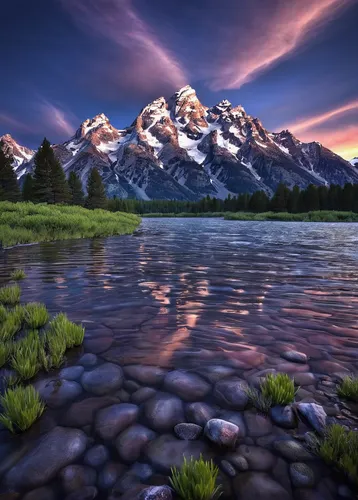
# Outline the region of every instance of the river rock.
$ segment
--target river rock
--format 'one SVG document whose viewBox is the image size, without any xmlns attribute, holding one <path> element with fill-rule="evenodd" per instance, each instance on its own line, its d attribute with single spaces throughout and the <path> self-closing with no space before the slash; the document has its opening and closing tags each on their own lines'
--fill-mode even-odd
<svg viewBox="0 0 358 500">
<path fill-rule="evenodd" d="M 80 359 L 78 363 L 83 366 L 86 367 L 92 367 L 96 365 L 98 360 L 97 356 L 95 354 L 91 353 L 85 353 Z"/>
<path fill-rule="evenodd" d="M 111 462 L 108 462 L 99 473 L 97 483 L 99 488 L 104 490 L 108 490 L 113 487 L 116 482 L 120 476 L 124 473 L 126 467 L 123 464 Z"/>
<path fill-rule="evenodd" d="M 243 472 L 238 474 L 234 481 L 234 485 L 238 500 L 239 499 L 276 500 L 291 500 L 291 495 L 277 482 L 272 479 L 267 473 L 257 472 Z"/>
<path fill-rule="evenodd" d="M 217 413 L 217 409 L 214 408 L 206 403 L 202 402 L 195 402 L 186 405 L 185 411 L 186 415 L 188 421 L 196 424 L 202 426 L 206 425 L 207 421 L 215 417 Z"/>
<path fill-rule="evenodd" d="M 224 473 L 230 477 L 234 477 L 237 475 L 237 471 L 236 470 L 230 462 L 226 460 L 221 460 L 220 465 Z"/>
<path fill-rule="evenodd" d="M 6 476 L 5 482 L 11 489 L 29 489 L 44 485 L 54 478 L 60 470 L 76 460 L 84 453 L 87 443 L 87 437 L 83 431 L 76 429 L 56 427 L 41 438 L 29 452 L 19 460 Z"/>
<path fill-rule="evenodd" d="M 267 471 L 273 468 L 276 462 L 276 457 L 269 451 L 261 447 L 255 446 L 249 446 L 245 444 L 239 446 L 236 451 L 235 456 L 236 454 L 239 456 L 244 457 L 248 464 L 250 470 L 261 471 Z M 232 458 L 228 458 L 230 462 L 232 462 Z"/>
<path fill-rule="evenodd" d="M 74 381 L 63 380 L 59 379 L 44 379 L 34 384 L 35 388 L 39 393 L 41 397 L 46 403 L 50 408 L 58 408 L 63 406 L 67 404 L 75 399 L 82 393 L 82 389 L 81 385 Z"/>
<path fill-rule="evenodd" d="M 66 496 L 65 500 L 94 500 L 97 496 L 98 495 L 98 491 L 96 487 L 94 486 L 87 486 L 82 489 L 74 491 L 67 496 Z"/>
<path fill-rule="evenodd" d="M 307 363 L 308 359 L 307 355 L 301 352 L 300 352 L 293 350 L 289 350 L 291 351 L 286 351 L 281 354 L 281 357 L 291 362 L 299 363 L 303 363 L 303 364 Z"/>
<path fill-rule="evenodd" d="M 297 407 L 300 414 L 306 418 L 310 424 L 319 434 L 323 435 L 325 430 L 327 415 L 322 406 L 315 403 L 298 403 Z"/>
<path fill-rule="evenodd" d="M 297 488 L 304 488 L 313 487 L 315 483 L 315 477 L 313 472 L 311 468 L 306 464 L 297 462 L 290 464 L 290 475 L 293 486 Z"/>
<path fill-rule="evenodd" d="M 59 475 L 62 483 L 62 486 L 66 493 L 70 493 L 76 490 L 82 489 L 87 486 L 91 486 L 95 485 L 97 476 L 95 470 L 90 467 L 76 464 L 74 465 L 70 465 L 62 469 Z"/>
<path fill-rule="evenodd" d="M 108 350 L 111 346 L 113 342 L 113 338 L 111 337 L 101 337 L 97 338 L 89 338 L 84 340 L 83 345 L 84 349 L 89 352 L 91 353 L 98 354 L 102 353 Z"/>
<path fill-rule="evenodd" d="M 148 387 L 142 387 L 132 394 L 131 398 L 132 402 L 136 404 L 140 404 L 154 396 L 156 394 L 156 390 L 152 388 Z"/>
<path fill-rule="evenodd" d="M 216 444 L 220 446 L 234 447 L 236 442 L 239 435 L 239 428 L 235 424 L 219 419 L 212 419 L 207 422 L 204 431 L 204 433 L 207 438 Z"/>
<path fill-rule="evenodd" d="M 118 366 L 112 363 L 104 363 L 90 372 L 86 372 L 82 375 L 81 380 L 82 385 L 85 390 L 96 395 L 105 395 L 112 391 L 120 389 L 123 383 L 124 378 L 122 369 Z"/>
<path fill-rule="evenodd" d="M 84 371 L 84 367 L 82 366 L 71 366 L 73 367 L 68 367 L 64 368 L 60 371 L 59 376 L 63 379 L 69 380 L 72 381 L 78 380 L 80 378 Z"/>
<path fill-rule="evenodd" d="M 86 454 L 84 458 L 84 463 L 92 467 L 97 468 L 102 466 L 109 458 L 109 453 L 107 449 L 104 445 L 100 444 L 98 444 L 89 449 L 86 453 Z"/>
<path fill-rule="evenodd" d="M 177 424 L 174 428 L 174 431 L 176 435 L 179 439 L 188 440 L 193 440 L 198 439 L 203 430 L 204 429 L 200 426 L 196 424 L 190 423 L 179 423 L 181 424 Z"/>
<path fill-rule="evenodd" d="M 227 455 L 227 460 L 239 471 L 246 471 L 249 469 L 249 465 L 247 461 L 243 456 L 238 454 L 239 453 L 233 453 L 229 455 Z"/>
<path fill-rule="evenodd" d="M 166 486 L 152 486 L 143 490 L 140 494 L 139 496 L 139 500 L 172 500 L 172 491 L 170 487 L 165 485 Z"/>
<path fill-rule="evenodd" d="M 104 440 L 111 440 L 117 436 L 122 431 L 134 422 L 138 418 L 139 409 L 137 405 L 126 403 L 120 403 L 98 411 L 95 418 L 95 432 Z"/>
<path fill-rule="evenodd" d="M 251 437 L 259 437 L 264 436 L 271 433 L 272 429 L 272 423 L 269 417 L 266 416 L 251 410 L 244 412 L 245 420 L 247 428 L 248 435 Z"/>
<path fill-rule="evenodd" d="M 211 386 L 203 379 L 199 376 L 193 373 L 176 370 L 166 374 L 164 381 L 164 389 L 177 395 L 186 401 L 194 401 L 202 399 L 209 393 Z"/>
<path fill-rule="evenodd" d="M 227 410 L 223 410 L 218 413 L 217 418 L 230 422 L 238 426 L 239 428 L 239 437 L 242 438 L 246 436 L 246 426 L 245 421 L 242 414 L 241 413 Z"/>
<path fill-rule="evenodd" d="M 143 384 L 150 385 L 157 385 L 162 382 L 167 371 L 159 367 L 154 366 L 138 365 L 128 365 L 123 368 L 126 377 L 131 378 Z"/>
<path fill-rule="evenodd" d="M 297 421 L 295 415 L 291 406 L 287 405 L 285 406 L 276 406 L 272 408 L 270 412 L 271 418 L 275 424 L 281 427 L 288 429 L 294 429 L 297 425 Z"/>
<path fill-rule="evenodd" d="M 111 405 L 118 403 L 118 399 L 113 397 L 106 396 L 104 397 L 90 397 L 78 402 L 73 403 L 68 410 L 65 415 L 63 420 L 63 424 L 67 426 L 74 427 L 83 427 L 87 425 L 91 425 L 94 419 L 95 415 L 98 410 Z"/>
<path fill-rule="evenodd" d="M 23 500 L 55 500 L 56 497 L 54 491 L 49 487 L 45 486 L 45 487 L 38 488 L 27 493 L 23 498 Z M 2 500 L 6 500 L 6 498 L 3 499 L 1 495 L 0 494 L 0 499 Z"/>
<path fill-rule="evenodd" d="M 214 390 L 214 396 L 216 400 L 219 404 L 232 409 L 239 410 L 243 410 L 247 406 L 248 402 L 248 397 L 246 391 L 248 387 L 246 382 L 238 378 L 231 378 L 218 381 L 215 385 Z"/>
<path fill-rule="evenodd" d="M 185 420 L 184 413 L 184 409 L 182 400 L 175 396 L 163 393 L 156 393 L 158 394 L 144 403 L 144 412 L 151 428 L 160 432 L 172 430 L 176 424 L 183 422 Z"/>
<path fill-rule="evenodd" d="M 275 450 L 279 453 L 287 460 L 293 462 L 311 460 L 315 457 L 303 446 L 303 445 L 293 439 L 289 439 L 283 438 L 285 439 L 279 439 L 273 442 L 273 446 Z"/>
<path fill-rule="evenodd" d="M 137 424 L 130 427 L 121 433 L 117 438 L 115 444 L 118 453 L 122 460 L 129 462 L 133 462 L 139 459 L 142 451 L 145 445 L 156 437 L 156 434 L 150 429 L 139 424 Z"/>
</svg>

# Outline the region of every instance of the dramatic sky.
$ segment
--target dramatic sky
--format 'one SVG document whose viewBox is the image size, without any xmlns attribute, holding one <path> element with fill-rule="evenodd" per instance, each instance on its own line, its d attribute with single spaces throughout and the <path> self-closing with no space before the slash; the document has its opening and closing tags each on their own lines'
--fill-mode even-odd
<svg viewBox="0 0 358 500">
<path fill-rule="evenodd" d="M 261 119 L 265 127 L 275 132 L 287 127 L 303 141 L 317 140 L 348 159 L 358 155 L 358 0 L 12 0 L 2 3 L 0 36 L 1 58 L 0 101 L 0 134 L 10 133 L 22 144 L 36 148 L 45 134 L 53 143 L 67 139 L 84 119 L 103 112 L 109 117 L 113 125 L 120 128 L 130 124 L 143 106 L 161 95 L 168 97 L 187 83 L 195 88 L 201 101 L 209 107 L 226 97 L 235 105 L 242 104 L 248 113 Z"/>
</svg>

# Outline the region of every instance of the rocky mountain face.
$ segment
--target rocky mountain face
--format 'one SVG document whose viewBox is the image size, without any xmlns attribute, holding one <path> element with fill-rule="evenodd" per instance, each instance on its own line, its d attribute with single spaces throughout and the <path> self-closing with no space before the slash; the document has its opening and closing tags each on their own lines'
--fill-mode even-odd
<svg viewBox="0 0 358 500">
<path fill-rule="evenodd" d="M 350 162 L 351 164 L 352 165 L 356 167 L 358 167 L 358 157 L 353 158 Z"/>
<path fill-rule="evenodd" d="M 35 151 L 20 145 L 14 140 L 10 134 L 4 134 L 0 139 L 1 146 L 6 155 L 12 156 L 13 160 L 13 166 L 18 178 L 20 178 L 28 169 L 28 164 L 34 156 Z"/>
<path fill-rule="evenodd" d="M 259 120 L 247 114 L 242 106 L 233 107 L 229 101 L 225 100 L 210 108 L 203 105 L 199 100 L 194 89 L 188 86 L 179 90 L 167 101 L 162 96 L 145 107 L 130 126 L 120 131 L 113 127 L 103 113 L 83 122 L 73 137 L 64 143 L 52 146 L 66 173 L 73 171 L 78 173 L 85 187 L 90 169 L 96 166 L 101 173 L 108 195 L 126 198 L 196 200 L 208 195 L 224 199 L 228 194 L 251 193 L 261 188 L 270 195 L 281 181 L 290 187 L 297 185 L 303 188 L 312 183 L 318 185 L 335 183 L 342 185 L 347 182 L 358 183 L 358 170 L 348 162 L 316 142 L 303 143 L 286 130 L 279 133 L 269 133 Z M 19 177 L 33 168 L 31 157 L 33 152 L 19 146 L 11 138 L 3 142 L 13 142 L 14 158 L 23 158 L 20 169 L 15 165 Z"/>
</svg>

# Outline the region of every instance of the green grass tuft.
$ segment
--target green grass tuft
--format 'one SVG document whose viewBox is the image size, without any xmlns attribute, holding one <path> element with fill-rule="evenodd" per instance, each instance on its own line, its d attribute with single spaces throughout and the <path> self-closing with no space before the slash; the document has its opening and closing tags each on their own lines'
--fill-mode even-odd
<svg viewBox="0 0 358 500">
<path fill-rule="evenodd" d="M 16 306 L 12 311 L 8 312 L 5 320 L 0 326 L 0 341 L 6 342 L 12 339 L 21 329 L 24 317 L 24 309 L 20 306 Z"/>
<path fill-rule="evenodd" d="M 10 285 L 12 286 L 8 286 L 0 288 L 0 302 L 1 304 L 13 306 L 19 303 L 21 294 L 21 290 L 19 286 L 17 285 Z"/>
<path fill-rule="evenodd" d="M 195 460 L 192 456 L 189 462 L 184 456 L 184 461 L 181 469 L 173 468 L 171 470 L 172 477 L 170 479 L 170 484 L 178 495 L 183 500 L 212 500 L 219 497 L 221 488 L 220 486 L 216 486 L 217 476 L 219 471 L 212 461 L 204 461 L 201 455 L 199 460 Z"/>
<path fill-rule="evenodd" d="M 57 335 L 63 336 L 65 339 L 67 349 L 68 348 L 81 345 L 83 341 L 85 332 L 83 327 L 74 323 L 70 321 L 65 313 L 60 313 L 50 322 L 50 331 Z"/>
<path fill-rule="evenodd" d="M 11 279 L 15 281 L 19 281 L 24 279 L 27 277 L 25 271 L 21 269 L 15 269 L 11 274 Z"/>
<path fill-rule="evenodd" d="M 249 387 L 246 391 L 247 396 L 248 396 L 251 403 L 258 411 L 264 414 L 268 414 L 272 405 L 272 401 L 271 397 L 267 396 L 264 396 L 258 389 L 251 387 Z"/>
<path fill-rule="evenodd" d="M 0 368 L 5 365 L 9 358 L 11 354 L 12 350 L 12 346 L 10 342 L 0 342 Z"/>
<path fill-rule="evenodd" d="M 0 416 L 0 422 L 12 432 L 25 431 L 41 416 L 45 408 L 44 402 L 42 402 L 38 393 L 33 386 L 30 385 L 26 387 L 19 386 L 13 389 L 7 389 L 4 396 L 0 396 L 0 402 L 3 408 L 3 412 Z"/>
<path fill-rule="evenodd" d="M 0 305 L 0 324 L 4 322 L 6 320 L 7 316 L 8 313 L 6 308 L 1 304 Z"/>
<path fill-rule="evenodd" d="M 46 307 L 44 304 L 33 302 L 35 303 L 29 303 L 24 307 L 25 311 L 25 321 L 29 328 L 33 329 L 37 329 L 43 327 L 47 323 L 49 319 L 49 315 Z"/>
<path fill-rule="evenodd" d="M 295 389 L 294 382 L 287 374 L 281 373 L 274 374 L 270 373 L 265 378 L 260 387 L 263 398 L 267 399 L 267 400 L 271 399 L 272 403 L 272 406 L 279 405 L 285 405 L 293 402 L 298 388 Z"/>
<path fill-rule="evenodd" d="M 353 401 L 358 402 L 358 377 L 350 376 L 346 376 L 342 381 L 337 388 L 337 393 L 339 397 L 348 399 Z"/>
<path fill-rule="evenodd" d="M 41 344 L 39 336 L 37 331 L 33 331 L 29 333 L 27 337 L 14 344 L 13 349 L 13 354 L 11 360 L 11 365 L 21 378 L 25 380 L 28 380 L 34 377 L 41 367 L 39 363 L 39 352 Z"/>
</svg>

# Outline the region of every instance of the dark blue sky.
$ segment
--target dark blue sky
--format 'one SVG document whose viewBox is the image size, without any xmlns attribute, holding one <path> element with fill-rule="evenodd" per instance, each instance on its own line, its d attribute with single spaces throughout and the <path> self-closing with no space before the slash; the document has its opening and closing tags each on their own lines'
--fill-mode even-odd
<svg viewBox="0 0 358 500">
<path fill-rule="evenodd" d="M 184 85 L 191 84 L 204 104 L 211 106 L 226 97 L 234 104 L 242 104 L 248 113 L 259 117 L 267 129 L 276 131 L 289 127 L 302 140 L 317 140 L 348 158 L 358 155 L 358 71 L 357 57 L 358 37 L 358 0 L 78 0 L 13 0 L 2 5 L 2 26 L 0 33 L 2 64 L 0 83 L 0 134 L 10 133 L 22 144 L 36 148 L 45 134 L 53 142 L 65 141 L 83 120 L 102 112 L 106 113 L 115 127 L 128 126 L 145 104 L 162 95 L 167 97 Z"/>
</svg>

